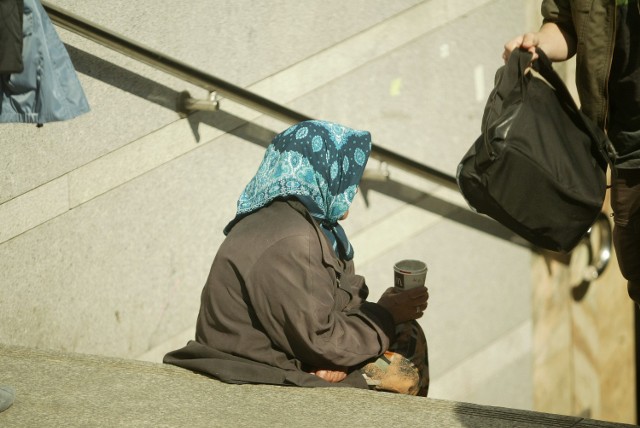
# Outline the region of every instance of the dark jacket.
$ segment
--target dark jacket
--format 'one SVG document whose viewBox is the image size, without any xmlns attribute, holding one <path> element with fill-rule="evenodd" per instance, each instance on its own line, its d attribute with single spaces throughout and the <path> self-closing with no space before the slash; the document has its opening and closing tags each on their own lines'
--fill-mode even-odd
<svg viewBox="0 0 640 428">
<path fill-rule="evenodd" d="M 197 322 L 196 339 L 183 348 L 165 355 L 165 362 L 208 374 L 228 382 L 245 382 L 308 386 L 367 386 L 357 371 L 340 384 L 330 384 L 306 372 L 313 369 L 354 368 L 382 354 L 394 339 L 394 325 L 391 315 L 377 304 L 366 301 L 368 290 L 363 277 L 354 274 L 353 262 L 344 263 L 336 258 L 324 235 L 303 205 L 298 202 L 277 201 L 248 216 L 235 225 L 219 249 L 201 297 L 201 307 Z"/>
<path fill-rule="evenodd" d="M 24 0 L 23 27 L 23 41 L 22 58 L 24 68 L 22 72 L 4 75 L 0 75 L 0 123 L 16 122 L 21 123 L 44 123 L 71 119 L 90 110 L 86 98 L 68 54 L 39 0 Z"/>
<path fill-rule="evenodd" d="M 22 54 L 23 36 L 23 0 L 0 0 L 0 74 L 5 74 L 19 72 L 23 70 Z"/>
<path fill-rule="evenodd" d="M 576 53 L 576 82 L 581 104 L 581 109 L 602 128 L 606 127 L 608 108 L 607 87 L 613 55 L 615 38 L 616 0 L 544 0 L 542 4 L 542 14 L 545 22 L 554 22 L 567 34 L 577 42 Z"/>
</svg>

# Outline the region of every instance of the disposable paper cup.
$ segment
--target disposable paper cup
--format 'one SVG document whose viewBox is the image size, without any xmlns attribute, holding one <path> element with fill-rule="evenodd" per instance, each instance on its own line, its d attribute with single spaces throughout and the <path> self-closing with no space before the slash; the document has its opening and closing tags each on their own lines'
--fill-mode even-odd
<svg viewBox="0 0 640 428">
<path fill-rule="evenodd" d="M 394 286 L 403 290 L 424 286 L 428 269 L 426 263 L 418 260 L 401 260 L 394 265 Z"/>
</svg>

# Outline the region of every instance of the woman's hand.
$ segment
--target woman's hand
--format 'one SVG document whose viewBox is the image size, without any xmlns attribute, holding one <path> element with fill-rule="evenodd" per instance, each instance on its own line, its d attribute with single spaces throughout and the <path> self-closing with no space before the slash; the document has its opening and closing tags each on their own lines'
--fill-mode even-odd
<svg viewBox="0 0 640 428">
<path fill-rule="evenodd" d="M 310 372 L 310 373 L 319 377 L 328 382 L 333 383 L 337 383 L 343 381 L 347 376 L 347 372 L 339 370 L 318 370 Z"/>
<path fill-rule="evenodd" d="M 396 324 L 420 318 L 428 305 L 429 292 L 425 286 L 407 290 L 398 290 L 397 288 L 391 287 L 384 292 L 377 303 L 388 311 L 392 316 Z"/>
</svg>

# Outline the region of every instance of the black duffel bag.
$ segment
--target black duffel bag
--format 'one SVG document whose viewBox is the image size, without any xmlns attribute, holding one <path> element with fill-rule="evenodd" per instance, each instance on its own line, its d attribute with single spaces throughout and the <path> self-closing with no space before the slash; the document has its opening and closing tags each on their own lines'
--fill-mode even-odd
<svg viewBox="0 0 640 428">
<path fill-rule="evenodd" d="M 581 112 L 544 52 L 537 49 L 538 58 L 531 64 L 532 53 L 517 49 L 512 52 L 507 64 L 496 72 L 496 84 L 488 100 L 482 120 L 482 133 L 459 164 L 456 176 L 459 188 L 470 206 L 478 212 L 488 215 L 538 247 L 553 251 L 567 252 L 573 249 L 593 224 L 601 211 L 606 191 L 606 165 L 612 165 L 613 152 L 605 134 Z M 529 65 L 539 76 L 528 70 Z"/>
</svg>

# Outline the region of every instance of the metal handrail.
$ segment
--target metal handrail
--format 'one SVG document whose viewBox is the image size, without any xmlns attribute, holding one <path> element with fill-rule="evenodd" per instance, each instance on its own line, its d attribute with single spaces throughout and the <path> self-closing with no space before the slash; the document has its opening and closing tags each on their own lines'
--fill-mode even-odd
<svg viewBox="0 0 640 428">
<path fill-rule="evenodd" d="M 279 104 L 252 92 L 188 65 L 164 54 L 139 44 L 128 38 L 96 24 L 88 21 L 64 9 L 42 0 L 43 6 L 53 22 L 60 27 L 73 32 L 125 55 L 200 87 L 287 123 L 293 124 L 313 118 Z M 371 157 L 381 162 L 392 165 L 452 189 L 458 189 L 455 177 L 442 172 L 374 144 L 372 144 Z"/>
<path fill-rule="evenodd" d="M 164 54 L 139 44 L 126 37 L 84 19 L 64 9 L 42 0 L 42 4 L 52 21 L 57 25 L 116 51 L 190 83 L 208 90 L 211 94 L 215 93 L 287 123 L 293 124 L 313 118 L 283 106 L 259 95 L 190 66 Z M 455 177 L 374 144 L 372 144 L 371 157 L 379 161 L 396 167 L 451 189 L 458 190 L 457 182 Z M 590 281 L 595 279 L 603 272 L 609 261 L 610 247 L 610 229 L 601 232 L 605 241 L 597 251 L 589 250 L 592 255 L 585 280 Z M 202 109 L 211 109 L 217 106 L 217 100 L 212 98 Z M 187 99 L 181 100 L 191 105 L 199 105 L 198 101 L 190 99 L 187 92 Z M 603 223 L 599 221 L 598 225 L 601 229 Z"/>
</svg>

